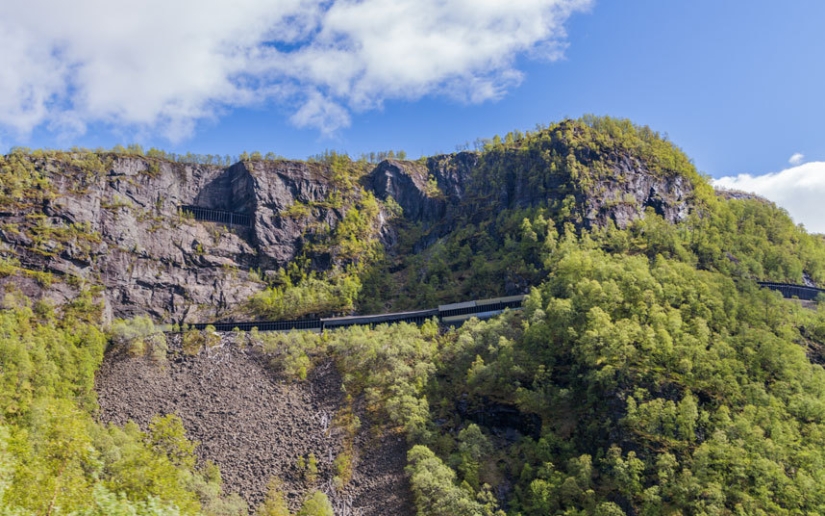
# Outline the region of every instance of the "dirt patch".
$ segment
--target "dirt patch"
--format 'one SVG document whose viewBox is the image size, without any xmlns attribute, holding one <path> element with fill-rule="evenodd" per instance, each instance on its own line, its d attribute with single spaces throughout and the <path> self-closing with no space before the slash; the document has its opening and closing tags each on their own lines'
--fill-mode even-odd
<svg viewBox="0 0 825 516">
<path fill-rule="evenodd" d="M 317 489 L 324 491 L 330 498 L 339 516 L 411 515 L 415 513 L 407 479 L 404 474 L 407 446 L 403 439 L 394 434 L 372 432 L 366 418 L 355 440 L 355 469 L 351 482 L 341 491 L 333 487 L 333 462 L 342 449 L 343 435 L 331 422 L 344 402 L 340 377 L 330 360 L 314 368 L 306 382 L 295 382 L 278 377 L 265 367 L 265 359 L 254 349 L 233 344 L 231 335 L 223 335 L 221 345 L 192 356 L 170 351 L 168 363 L 158 364 L 147 358 L 134 358 L 124 354 L 110 353 L 98 373 L 97 386 L 102 421 L 122 424 L 131 419 L 146 429 L 153 415 L 175 413 L 180 417 L 190 438 L 200 442 L 197 451 L 200 460 L 211 460 L 220 466 L 226 492 L 238 492 L 249 504 L 251 509 L 263 500 L 268 479 L 274 475 L 281 479 L 292 508 L 296 510 L 307 491 Z M 299 458 L 306 459 L 311 452 L 317 457 L 319 478 L 310 486 L 298 466 Z"/>
</svg>

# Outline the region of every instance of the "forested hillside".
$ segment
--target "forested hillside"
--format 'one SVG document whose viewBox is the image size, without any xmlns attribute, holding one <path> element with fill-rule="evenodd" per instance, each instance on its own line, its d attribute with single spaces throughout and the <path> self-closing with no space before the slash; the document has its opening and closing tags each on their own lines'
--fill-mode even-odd
<svg viewBox="0 0 825 516">
<path fill-rule="evenodd" d="M 490 140 L 481 152 L 375 164 L 336 155 L 305 165 L 251 159 L 226 173 L 209 165 L 197 173 L 164 157 L 128 157 L 129 163 L 157 163 L 126 178 L 112 173 L 125 154 L 16 153 L 2 159 L 1 175 L 4 296 L 0 322 L 0 515 L 117 514 L 328 515 L 359 469 L 361 418 L 375 435 L 402 437 L 408 445 L 406 476 L 419 516 L 825 514 L 825 303 L 799 303 L 757 286 L 757 280 L 825 285 L 825 239 L 796 226 L 784 211 L 761 199 L 717 194 L 678 148 L 655 133 L 622 120 L 589 117 Z M 346 400 L 333 421 L 343 439 L 335 457 L 320 457 L 324 479 L 307 462 L 272 478 L 265 502 L 255 505 L 222 490 L 219 466 L 199 459 L 179 417 L 161 413 L 145 428 L 102 424 L 95 391 L 95 375 L 106 358 L 122 352 L 160 368 L 227 344 L 263 359 L 279 379 L 305 383 L 315 366 L 335 364 Z M 439 328 L 436 323 L 353 328 L 324 333 L 216 334 L 191 330 L 173 339 L 157 331 L 163 314 L 210 314 L 208 289 L 227 290 L 222 317 L 292 317 L 315 314 L 430 307 L 442 302 L 527 292 L 524 308 L 487 321 L 471 320 L 459 328 Z M 221 236 L 208 224 L 178 216 L 173 225 L 163 222 L 176 203 L 221 198 L 197 193 L 193 181 L 206 190 L 232 184 L 242 204 L 255 216 L 255 227 Z M 160 181 L 175 185 L 178 197 L 155 201 L 141 192 Z M 84 224 L 78 206 L 92 191 L 103 215 Z M 305 490 L 299 498 L 287 496 L 285 481 L 298 470 Z M 134 256 L 129 285 L 105 275 L 128 262 Z M 276 177 L 300 192 L 283 203 Z M 131 200 L 112 206 L 117 180 Z M 173 239 L 181 254 L 165 254 L 163 238 Z M 116 243 L 114 228 L 132 228 Z M 186 278 L 199 287 L 184 295 Z M 165 307 L 147 310 L 155 299 Z"/>
</svg>

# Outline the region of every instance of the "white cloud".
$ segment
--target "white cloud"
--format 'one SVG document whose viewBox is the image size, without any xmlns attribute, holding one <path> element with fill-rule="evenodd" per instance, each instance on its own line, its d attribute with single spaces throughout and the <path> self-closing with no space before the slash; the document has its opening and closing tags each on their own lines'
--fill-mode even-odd
<svg viewBox="0 0 825 516">
<path fill-rule="evenodd" d="M 810 231 L 818 233 L 825 233 L 825 177 L 825 161 L 807 163 L 778 172 L 759 176 L 753 176 L 745 174 L 732 177 L 724 177 L 714 181 L 714 186 L 731 189 L 753 192 L 774 202 L 786 209 L 797 223 L 802 223 Z"/>
<path fill-rule="evenodd" d="M 376 108 L 386 99 L 416 99 L 433 93 L 474 103 L 498 98 L 523 79 L 514 62 L 518 55 L 556 59 L 562 55 L 565 35 L 563 24 L 573 12 L 588 9 L 591 0 L 365 0 L 145 0 L 137 4 L 114 0 L 31 0 L 27 2 L 0 2 L 0 129 L 23 135 L 44 124 L 56 131 L 83 131 L 87 124 L 100 122 L 122 127 L 163 131 L 172 140 L 187 136 L 199 120 L 218 116 L 223 110 L 275 101 L 295 108 L 294 123 L 328 132 L 349 124 L 350 112 Z"/>
<path fill-rule="evenodd" d="M 789 164 L 796 166 L 801 164 L 804 160 L 804 155 L 800 153 L 795 153 L 788 160 Z"/>
<path fill-rule="evenodd" d="M 349 125 L 350 121 L 348 112 L 343 108 L 322 95 L 316 91 L 311 91 L 302 105 L 294 115 L 289 119 L 298 127 L 315 127 L 321 130 L 323 134 L 329 135 L 337 129 Z"/>
</svg>

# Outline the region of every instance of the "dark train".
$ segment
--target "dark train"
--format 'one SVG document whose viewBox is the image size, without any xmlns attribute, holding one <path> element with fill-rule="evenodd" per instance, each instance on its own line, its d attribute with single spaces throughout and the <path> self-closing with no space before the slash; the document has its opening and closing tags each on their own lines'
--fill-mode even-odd
<svg viewBox="0 0 825 516">
<path fill-rule="evenodd" d="M 372 326 L 402 322 L 421 324 L 435 317 L 444 326 L 459 325 L 471 317 L 485 319 L 501 314 L 504 310 L 521 308 L 525 295 L 510 296 L 442 305 L 437 308 L 415 311 L 371 315 L 324 318 L 312 318 L 293 320 L 213 323 L 197 323 L 188 326 L 201 331 L 210 325 L 217 331 L 231 331 L 235 330 L 250 331 L 255 327 L 260 331 L 287 331 L 296 330 L 322 332 L 326 330 L 354 326 Z M 798 285 L 767 282 L 759 282 L 760 286 L 778 291 L 786 298 L 796 298 L 804 300 L 814 300 L 821 294 L 825 293 L 825 289 Z"/>
<path fill-rule="evenodd" d="M 759 286 L 780 292 L 784 298 L 797 298 L 801 300 L 814 300 L 821 294 L 825 294 L 825 289 L 823 289 L 801 285 L 769 282 L 758 282 Z"/>
<path fill-rule="evenodd" d="M 511 296 L 443 305 L 438 308 L 416 311 L 372 315 L 273 321 L 208 323 L 197 323 L 188 326 L 201 331 L 210 325 L 217 331 L 231 331 L 235 330 L 250 331 L 255 327 L 260 331 L 286 331 L 297 330 L 321 332 L 325 330 L 354 326 L 367 326 L 403 322 L 421 324 L 435 317 L 443 325 L 458 325 L 472 317 L 484 319 L 500 314 L 507 309 L 520 309 L 525 295 Z"/>
<path fill-rule="evenodd" d="M 443 325 L 459 325 L 471 317 L 483 319 L 498 315 L 506 309 L 520 309 L 525 296 L 517 295 L 497 298 L 442 305 L 437 308 L 417 311 L 372 315 L 305 319 L 281 321 L 237 322 L 213 323 L 196 323 L 188 327 L 200 330 L 212 325 L 217 331 L 231 331 L 235 329 L 246 331 L 256 328 L 260 331 L 283 331 L 298 330 L 322 332 L 326 329 L 363 325 L 373 326 L 386 323 L 406 322 L 420 324 L 434 317 Z M 253 222 L 252 216 L 248 214 L 210 209 L 196 206 L 183 205 L 179 207 L 180 212 L 191 216 L 197 220 L 244 226 L 251 226 Z M 799 285 L 770 282 L 757 282 L 762 287 L 777 291 L 787 298 L 797 298 L 801 300 L 815 300 L 821 294 L 825 293 L 825 289 Z"/>
</svg>

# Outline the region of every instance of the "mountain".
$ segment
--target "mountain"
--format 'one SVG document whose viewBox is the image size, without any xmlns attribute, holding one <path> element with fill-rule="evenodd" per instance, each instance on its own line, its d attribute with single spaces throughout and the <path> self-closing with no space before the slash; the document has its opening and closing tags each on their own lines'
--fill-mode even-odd
<svg viewBox="0 0 825 516">
<path fill-rule="evenodd" d="M 0 161 L 0 280 L 6 293 L 0 318 L 0 496 L 9 514 L 246 514 L 288 514 L 290 510 L 369 514 L 796 514 L 825 512 L 825 388 L 825 312 L 819 303 L 798 303 L 758 287 L 756 280 L 825 285 L 825 240 L 795 225 L 784 211 L 759 198 L 715 192 L 678 147 L 647 128 L 611 118 L 587 117 L 490 140 L 483 149 L 416 160 L 388 159 L 377 163 L 332 153 L 304 162 L 249 156 L 235 164 L 202 157 L 174 158 L 160 152 L 14 151 Z M 442 303 L 526 293 L 523 309 L 449 330 L 435 324 L 356 327 L 327 333 L 159 332 L 159 324 L 276 319 L 428 308 Z"/>
<path fill-rule="evenodd" d="M 580 146 L 590 128 L 570 120 L 507 146 L 411 161 L 386 160 L 376 165 L 333 154 L 316 161 L 247 160 L 228 167 L 173 162 L 159 157 L 109 153 L 71 152 L 15 152 L 3 159 L 2 239 L 7 257 L 30 269 L 60 277 L 41 294 L 62 303 L 79 292 L 70 285 L 101 285 L 106 317 L 128 317 L 145 314 L 164 322 L 200 322 L 240 315 L 245 302 L 270 281 L 283 285 L 300 282 L 312 274 L 333 284 L 331 297 L 341 297 L 339 285 L 346 276 L 359 281 L 384 256 L 419 254 L 466 225 L 496 224 L 498 218 L 518 212 L 542 211 L 585 228 L 602 227 L 610 220 L 623 229 L 649 206 L 671 223 L 686 219 L 693 192 L 690 176 L 680 175 L 679 163 L 663 166 L 651 157 L 602 143 L 603 149 Z M 249 224 L 203 224 L 181 211 L 186 205 L 242 215 Z M 358 308 L 356 299 L 345 299 L 302 309 L 347 312 Z M 522 293 L 531 278 L 511 278 L 511 284 L 493 290 Z M 281 316 L 261 298 L 261 314 Z M 39 298 L 37 286 L 29 282 L 25 292 Z M 406 264 L 391 260 L 393 270 L 408 268 Z"/>
</svg>

